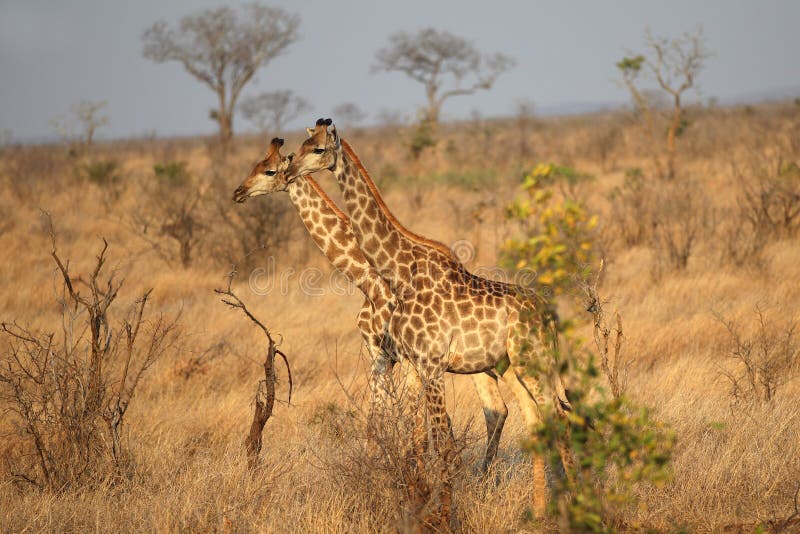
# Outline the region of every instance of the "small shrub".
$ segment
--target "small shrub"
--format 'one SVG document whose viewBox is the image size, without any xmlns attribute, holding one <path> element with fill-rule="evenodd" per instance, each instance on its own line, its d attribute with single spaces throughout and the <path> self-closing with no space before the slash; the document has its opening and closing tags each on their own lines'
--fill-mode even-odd
<svg viewBox="0 0 800 534">
<path fill-rule="evenodd" d="M 800 166 L 793 162 L 786 164 L 779 162 L 774 172 L 764 171 L 756 171 L 756 178 L 748 182 L 741 177 L 742 194 L 739 200 L 739 206 L 743 217 L 752 227 L 753 232 L 761 239 L 796 237 L 800 228 Z"/>
<path fill-rule="evenodd" d="M 657 279 L 667 270 L 685 270 L 692 254 L 701 238 L 707 234 L 711 226 L 711 214 L 708 201 L 702 186 L 699 182 L 682 181 L 677 183 L 659 184 L 654 193 L 658 202 L 654 204 L 653 219 L 653 246 L 655 257 L 653 274 Z"/>
<path fill-rule="evenodd" d="M 439 498 L 444 488 L 451 488 L 463 468 L 458 460 L 465 447 L 465 436 L 468 430 L 455 439 L 455 448 L 447 458 L 443 458 L 436 448 L 426 444 L 429 438 L 424 415 L 424 399 L 416 388 L 400 379 L 397 384 L 390 385 L 387 405 L 376 413 L 379 420 L 371 420 L 370 415 L 353 405 L 342 407 L 334 402 L 320 403 L 312 413 L 309 423 L 320 429 L 320 438 L 330 442 L 326 448 L 335 452 L 319 458 L 323 465 L 323 471 L 345 495 L 356 497 L 353 502 L 376 531 L 391 525 L 400 531 L 431 531 L 440 526 L 442 503 Z M 413 372 L 406 367 L 400 374 Z"/>
<path fill-rule="evenodd" d="M 115 160 L 100 160 L 83 163 L 80 168 L 81 173 L 88 181 L 99 186 L 104 187 L 117 185 L 120 181 L 122 177 L 121 169 L 119 163 Z"/>
<path fill-rule="evenodd" d="M 766 245 L 775 240 L 796 237 L 800 231 L 800 167 L 795 163 L 785 164 L 780 160 L 772 171 L 756 164 L 751 171 L 745 172 L 735 168 L 740 189 L 736 206 L 727 210 L 725 219 L 729 222 L 720 229 L 722 257 L 723 262 L 731 262 L 738 266 L 750 264 L 759 267 L 763 265 L 761 253 Z"/>
<path fill-rule="evenodd" d="M 357 411 L 350 409 L 345 409 L 341 407 L 334 401 L 322 403 L 315 407 L 307 422 L 310 426 L 320 428 L 321 432 L 327 437 L 339 441 L 353 438 L 353 435 L 357 421 Z"/>
<path fill-rule="evenodd" d="M 208 185 L 195 180 L 184 162 L 173 161 L 163 164 L 156 164 L 153 169 L 154 179 L 146 182 L 141 197 L 143 201 L 137 206 L 131 215 L 133 226 L 142 238 L 167 262 L 178 260 L 184 268 L 189 267 L 196 258 L 196 252 L 200 243 L 205 239 L 208 229 L 203 216 L 203 205 Z M 166 244 L 165 239 L 173 245 Z"/>
<path fill-rule="evenodd" d="M 424 151 L 429 148 L 436 146 L 437 142 L 435 130 L 436 130 L 436 123 L 423 116 L 412 129 L 408 141 L 408 146 L 413 159 L 418 160 Z"/>
<path fill-rule="evenodd" d="M 154 174 L 159 183 L 169 187 L 182 187 L 188 185 L 191 180 L 191 175 L 187 167 L 186 162 L 182 161 L 171 161 L 166 163 L 158 163 L 154 165 Z"/>
<path fill-rule="evenodd" d="M 762 308 L 755 308 L 756 321 L 756 332 L 750 336 L 746 336 L 734 320 L 726 318 L 715 312 L 716 319 L 724 325 L 729 335 L 729 345 L 728 354 L 734 363 L 721 372 L 730 383 L 730 393 L 735 403 L 746 401 L 769 402 L 774 398 L 778 389 L 797 375 L 800 361 L 800 345 L 796 337 L 797 324 L 785 324 L 769 323 Z"/>
<path fill-rule="evenodd" d="M 74 173 L 64 173 L 64 169 L 72 169 L 74 164 L 63 150 L 54 150 L 50 147 L 20 146 L 5 149 L 0 160 L 0 181 L 20 203 L 36 206 L 41 203 L 41 198 L 45 195 L 50 197 L 74 186 Z"/>
<path fill-rule="evenodd" d="M 225 166 L 214 170 L 212 181 L 217 187 L 209 196 L 214 220 L 219 222 L 209 228 L 208 249 L 215 260 L 224 265 L 236 264 L 243 270 L 262 268 L 268 263 L 270 257 L 276 257 L 286 253 L 300 230 L 305 235 L 305 230 L 295 208 L 286 196 L 281 194 L 265 195 L 240 204 L 231 202 L 229 189 L 220 187 L 228 183 L 227 178 L 233 171 L 227 171 Z M 306 239 L 301 239 L 301 246 L 314 246 Z M 301 255 L 306 253 L 309 249 L 305 248 L 300 250 Z"/>
<path fill-rule="evenodd" d="M 621 236 L 623 243 L 628 246 L 640 245 L 648 241 L 652 233 L 653 222 L 651 201 L 652 197 L 643 173 L 639 167 L 626 169 L 623 185 L 614 188 L 609 197 L 612 207 L 610 214 L 611 225 L 616 235 Z"/>
<path fill-rule="evenodd" d="M 625 508 L 635 502 L 635 496 L 640 487 L 652 484 L 660 484 L 671 478 L 670 462 L 675 440 L 674 435 L 665 424 L 653 419 L 646 408 L 638 406 L 624 395 L 609 400 L 599 380 L 600 374 L 591 356 L 583 362 L 576 356 L 580 350 L 580 342 L 565 335 L 565 350 L 561 357 L 579 384 L 570 390 L 570 398 L 573 408 L 568 414 L 568 420 L 552 415 L 546 417 L 536 432 L 537 438 L 530 443 L 539 454 L 547 455 L 553 465 L 558 461 L 557 445 L 565 434 L 577 465 L 577 476 L 573 485 L 567 480 L 556 480 L 553 489 L 554 498 L 551 502 L 550 511 L 556 517 L 561 531 L 578 532 L 615 532 L 621 530 L 639 530 L 644 526 L 625 523 Z"/>
<path fill-rule="evenodd" d="M 92 272 L 86 277 L 74 277 L 56 253 L 54 240 L 53 257 L 62 278 L 62 295 L 58 301 L 63 327 L 58 334 L 33 331 L 14 322 L 1 324 L 0 333 L 7 341 L 0 367 L 0 404 L 19 434 L 20 446 L 6 464 L 12 481 L 18 484 L 28 484 L 42 489 L 59 490 L 89 482 L 99 482 L 110 476 L 123 476 L 128 460 L 122 432 L 123 423 L 137 387 L 149 367 L 176 343 L 177 323 L 160 316 L 150 319 L 146 314 L 150 290 L 144 292 L 125 313 L 117 313 L 115 303 L 122 285 L 113 272 L 105 278 L 104 269 L 107 246 L 105 241 Z M 88 286 L 84 291 L 77 290 L 77 284 Z"/>
</svg>

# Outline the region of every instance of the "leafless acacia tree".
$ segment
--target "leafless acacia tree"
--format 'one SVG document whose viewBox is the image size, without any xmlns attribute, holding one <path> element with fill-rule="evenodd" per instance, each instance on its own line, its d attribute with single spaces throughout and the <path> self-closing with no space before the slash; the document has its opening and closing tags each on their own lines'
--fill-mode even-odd
<svg viewBox="0 0 800 534">
<path fill-rule="evenodd" d="M 638 85 L 643 75 L 647 75 L 656 81 L 660 89 L 671 101 L 672 110 L 668 118 L 669 126 L 667 130 L 667 167 L 665 172 L 661 167 L 660 158 L 655 159 L 657 172 L 668 179 L 675 178 L 676 139 L 686 124 L 682 97 L 688 90 L 696 88 L 696 79 L 711 54 L 705 47 L 703 34 L 700 28 L 691 33 L 685 33 L 674 40 L 655 36 L 648 30 L 645 36 L 645 42 L 649 52 L 647 56 L 640 54 L 624 58 L 616 64 L 622 73 L 624 83 L 630 92 L 636 106 L 643 117 L 648 135 L 654 136 L 655 121 L 658 111 L 647 96 L 647 92 Z"/>
<path fill-rule="evenodd" d="M 297 117 L 301 113 L 311 108 L 307 100 L 294 94 L 291 90 L 278 90 L 270 92 L 265 92 L 243 99 L 241 105 L 241 111 L 243 116 L 257 127 L 262 133 L 269 132 L 278 135 L 287 123 Z"/>
<path fill-rule="evenodd" d="M 504 54 L 482 55 L 468 40 L 445 31 L 441 31 L 431 28 L 424 28 L 415 33 L 399 32 L 390 36 L 388 45 L 377 52 L 373 71 L 394 71 L 403 73 L 424 86 L 427 98 L 427 104 L 424 117 L 434 125 L 438 123 L 441 108 L 446 99 L 456 96 L 472 94 L 480 90 L 489 90 L 500 75 L 511 68 L 515 63 L 512 58 Z"/>
<path fill-rule="evenodd" d="M 51 127 L 64 139 L 70 142 L 76 141 L 87 148 L 91 147 L 97 129 L 108 124 L 108 117 L 101 113 L 107 105 L 107 101 L 82 101 L 74 104 L 71 108 L 69 116 L 65 116 L 59 117 L 50 121 Z M 80 130 L 77 134 L 74 130 L 76 123 Z"/>
<path fill-rule="evenodd" d="M 175 29 L 162 20 L 155 23 L 143 33 L 144 57 L 159 63 L 170 61 L 179 61 L 189 73 L 209 87 L 215 92 L 219 100 L 218 107 L 210 116 L 219 123 L 219 138 L 224 151 L 233 136 L 233 116 L 237 102 L 242 90 L 258 70 L 285 51 L 298 38 L 299 16 L 290 14 L 279 8 L 272 8 L 257 4 L 247 4 L 238 11 L 227 7 L 206 10 L 183 17 Z"/>
</svg>

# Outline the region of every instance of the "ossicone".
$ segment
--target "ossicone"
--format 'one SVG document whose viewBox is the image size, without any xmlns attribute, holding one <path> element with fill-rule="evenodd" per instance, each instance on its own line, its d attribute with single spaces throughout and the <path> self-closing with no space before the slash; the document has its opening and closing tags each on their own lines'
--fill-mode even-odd
<svg viewBox="0 0 800 534">
<path fill-rule="evenodd" d="M 271 144 L 274 146 L 278 147 L 282 147 L 284 144 L 284 140 L 285 139 L 276 137 L 271 140 Z"/>
</svg>

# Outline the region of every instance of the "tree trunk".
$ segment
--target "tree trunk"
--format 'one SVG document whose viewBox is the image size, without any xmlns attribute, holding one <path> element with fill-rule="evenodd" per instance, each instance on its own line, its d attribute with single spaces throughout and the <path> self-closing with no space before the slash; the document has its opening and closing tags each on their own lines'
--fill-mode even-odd
<svg viewBox="0 0 800 534">
<path fill-rule="evenodd" d="M 192 248 L 191 237 L 187 238 L 181 239 L 180 244 L 180 253 L 181 263 L 184 269 L 188 269 L 191 265 L 192 258 L 191 257 Z"/>
<path fill-rule="evenodd" d="M 227 155 L 233 135 L 232 124 L 232 118 L 229 112 L 227 110 L 223 113 L 219 113 L 219 128 L 220 144 L 223 154 Z"/>
<path fill-rule="evenodd" d="M 672 121 L 668 131 L 667 146 L 667 179 L 672 180 L 675 175 L 676 139 L 678 130 L 680 128 L 682 120 L 682 109 L 679 95 L 675 95 Z"/>
<path fill-rule="evenodd" d="M 218 123 L 219 129 L 219 138 L 220 148 L 223 156 L 227 155 L 231 140 L 233 135 L 232 116 L 232 107 L 228 106 L 226 100 L 226 92 L 224 86 L 218 90 L 219 106 L 215 117 Z"/>
<path fill-rule="evenodd" d="M 437 98 L 436 89 L 432 87 L 427 87 L 426 90 L 428 101 L 428 105 L 426 109 L 424 119 L 430 123 L 431 127 L 435 129 L 438 124 L 441 105 Z"/>
<path fill-rule="evenodd" d="M 245 448 L 247 453 L 249 469 L 254 469 L 258 464 L 259 453 L 262 447 L 262 435 L 264 426 L 272 414 L 275 397 L 275 374 L 274 365 L 276 350 L 274 344 L 270 342 L 264 364 L 265 379 L 259 382 L 255 398 L 255 408 L 249 432 L 245 440 Z"/>
</svg>

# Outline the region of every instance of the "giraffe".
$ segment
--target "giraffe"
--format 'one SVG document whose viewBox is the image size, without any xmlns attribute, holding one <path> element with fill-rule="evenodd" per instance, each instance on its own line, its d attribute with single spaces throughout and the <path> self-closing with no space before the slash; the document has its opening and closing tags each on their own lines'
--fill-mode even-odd
<svg viewBox="0 0 800 534">
<path fill-rule="evenodd" d="M 294 154 L 282 156 L 279 149 L 284 145 L 283 139 L 273 138 L 266 156 L 255 165 L 249 175 L 234 192 L 233 201 L 243 202 L 248 198 L 282 191 L 287 192 L 311 237 L 332 265 L 364 294 L 365 300 L 358 315 L 357 324 L 371 357 L 372 369 L 370 379 L 371 413 L 383 408 L 388 387 L 385 379 L 398 357 L 393 353 L 393 344 L 384 341 L 386 327 L 398 301 L 387 284 L 368 262 L 359 247 L 348 218 L 310 175 L 290 180 L 285 172 Z M 496 455 L 502 431 L 508 412 L 497 385 L 497 378 L 492 372 L 472 375 L 478 395 L 482 402 L 487 432 L 487 442 L 482 471 L 487 470 Z"/>
<path fill-rule="evenodd" d="M 471 274 L 448 254 L 444 245 L 416 234 L 405 228 L 388 209 L 373 181 L 348 143 L 340 138 L 330 119 L 320 119 L 300 147 L 287 172 L 292 177 L 326 169 L 332 171 L 341 190 L 356 238 L 368 261 L 388 281 L 400 304 L 388 323 L 388 332 L 416 368 L 422 379 L 435 446 L 446 456 L 449 451 L 442 373 L 449 372 L 472 374 L 494 369 L 502 376 L 511 371 L 507 382 L 519 401 L 530 435 L 541 420 L 544 410 L 554 410 L 561 416 L 571 409 L 555 360 L 556 350 L 549 350 L 548 341 L 556 343 L 555 314 L 533 291 L 511 284 L 488 280 Z M 536 517 L 543 517 L 547 500 L 543 455 L 533 454 L 533 510 Z M 569 452 L 563 442 L 559 450 L 569 479 L 573 470 Z M 542 377 L 549 394 L 545 395 L 537 377 Z"/>
</svg>

